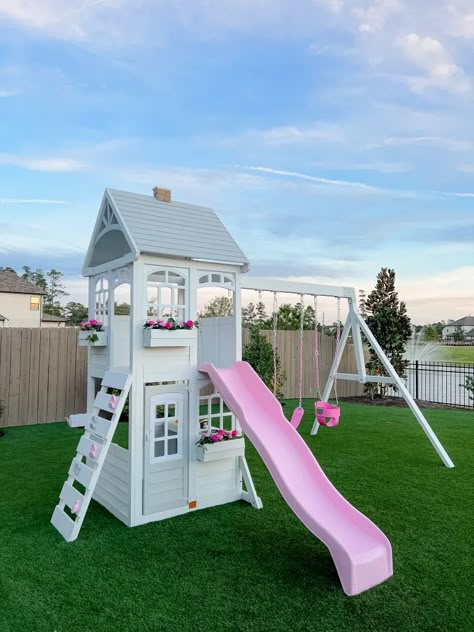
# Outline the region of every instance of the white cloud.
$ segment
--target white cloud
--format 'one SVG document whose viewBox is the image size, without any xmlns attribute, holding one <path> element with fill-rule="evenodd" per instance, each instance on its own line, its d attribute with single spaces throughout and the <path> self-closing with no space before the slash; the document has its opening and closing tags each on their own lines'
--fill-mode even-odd
<svg viewBox="0 0 474 632">
<path fill-rule="evenodd" d="M 252 171 L 282 176 L 299 179 L 325 185 L 345 188 L 358 189 L 368 192 L 383 192 L 383 190 L 364 183 L 332 179 L 314 176 L 307 174 L 292 171 L 280 170 L 262 166 L 245 166 L 244 168 Z"/>
<path fill-rule="evenodd" d="M 62 200 L 46 199 L 32 199 L 10 198 L 0 198 L 0 204 L 67 204 L 67 202 Z"/>
<path fill-rule="evenodd" d="M 257 142 L 279 145 L 290 144 L 288 145 L 311 143 L 319 141 L 326 142 L 338 142 L 344 139 L 344 134 L 341 128 L 333 124 L 325 123 L 327 124 L 317 124 L 307 127 L 302 127 L 290 125 L 275 127 L 266 130 L 249 132 L 245 135 Z"/>
<path fill-rule="evenodd" d="M 58 158 L 36 157 L 22 156 L 11 154 L 0 153 L 0 165 L 4 165 L 24 168 L 29 170 L 51 172 L 73 172 L 81 170 L 85 168 L 85 164 L 77 160 L 66 158 Z"/>
<path fill-rule="evenodd" d="M 365 4 L 368 6 L 360 6 L 353 9 L 352 14 L 358 24 L 359 31 L 363 33 L 373 33 L 383 29 L 387 21 L 393 14 L 402 11 L 402 6 L 400 0 L 377 0 Z"/>
<path fill-rule="evenodd" d="M 422 91 L 427 88 L 433 87 L 457 93 L 467 92 L 470 88 L 470 82 L 463 69 L 455 64 L 452 57 L 438 39 L 426 36 L 421 36 L 416 33 L 411 33 L 399 39 L 399 46 L 408 60 L 425 73 L 417 77 L 408 77 L 408 83 L 414 91 Z"/>
</svg>

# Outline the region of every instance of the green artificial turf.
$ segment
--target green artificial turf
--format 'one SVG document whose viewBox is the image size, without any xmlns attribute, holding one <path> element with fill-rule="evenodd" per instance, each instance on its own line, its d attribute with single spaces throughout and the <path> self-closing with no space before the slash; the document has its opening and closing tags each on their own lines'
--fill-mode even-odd
<svg viewBox="0 0 474 632">
<path fill-rule="evenodd" d="M 247 449 L 248 461 L 265 508 L 259 512 L 243 502 L 212 508 L 130 530 L 93 501 L 77 542 L 66 544 L 49 522 L 80 434 L 61 423 L 8 429 L 0 444 L 0 632 L 205 631 L 369 631 L 466 631 L 472 628 L 472 514 L 474 413 L 428 409 L 426 415 L 458 467 L 452 470 L 444 468 L 411 414 L 404 409 L 374 407 L 344 403 L 339 427 L 321 430 L 317 437 L 310 436 L 312 401 L 299 429 L 335 486 L 386 533 L 393 545 L 394 578 L 357 597 L 344 596 L 327 549 L 304 528 L 284 502 L 251 444 Z M 290 415 L 294 401 L 284 408 Z M 126 433 L 126 424 L 119 426 L 119 433 Z"/>
</svg>

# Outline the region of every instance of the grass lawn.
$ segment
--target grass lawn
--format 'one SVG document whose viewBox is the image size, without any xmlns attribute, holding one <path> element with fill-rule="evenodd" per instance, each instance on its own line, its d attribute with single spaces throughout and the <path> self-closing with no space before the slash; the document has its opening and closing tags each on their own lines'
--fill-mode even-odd
<svg viewBox="0 0 474 632">
<path fill-rule="evenodd" d="M 470 363 L 474 363 L 474 346 L 461 346 L 457 347 L 453 346 L 441 346 L 436 349 L 436 357 L 434 359 L 441 361 L 449 362 Z"/>
<path fill-rule="evenodd" d="M 378 631 L 466 631 L 472 628 L 472 514 L 474 414 L 470 412 L 427 410 L 427 417 L 456 464 L 455 470 L 445 469 L 414 419 L 406 409 L 370 407 L 358 404 L 343 403 L 341 424 L 335 429 L 322 429 L 316 438 L 310 436 L 312 401 L 299 429 L 335 486 L 357 507 L 374 521 L 392 541 L 395 574 L 391 580 L 357 597 L 344 596 L 327 549 L 307 531 L 284 503 L 254 448 L 248 445 L 248 461 L 265 508 L 260 512 L 241 502 L 205 510 L 130 530 L 93 501 L 77 542 L 66 544 L 49 522 L 80 434 L 63 423 L 11 428 L 0 441 L 0 632 L 209 631 Z M 293 401 L 285 409 L 291 413 Z"/>
</svg>

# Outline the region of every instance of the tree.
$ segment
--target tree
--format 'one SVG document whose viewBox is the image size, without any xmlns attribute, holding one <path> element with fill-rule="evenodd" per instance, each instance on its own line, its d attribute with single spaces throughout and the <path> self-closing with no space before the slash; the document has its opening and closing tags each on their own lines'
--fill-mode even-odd
<svg viewBox="0 0 474 632">
<path fill-rule="evenodd" d="M 129 315 L 130 313 L 130 306 L 129 304 L 125 302 L 119 303 L 115 302 L 114 305 L 114 314 L 117 315 Z"/>
<path fill-rule="evenodd" d="M 359 290 L 359 310 L 362 317 L 365 320 L 367 316 L 366 308 L 365 304 L 367 299 L 367 296 L 365 290 Z"/>
<path fill-rule="evenodd" d="M 61 315 L 61 307 L 60 300 L 68 295 L 61 281 L 64 274 L 54 269 L 52 269 L 46 273 L 47 280 L 46 289 L 46 294 L 43 303 L 44 306 L 43 311 L 50 314 Z"/>
<path fill-rule="evenodd" d="M 47 289 L 47 281 L 44 273 L 42 269 L 38 269 L 34 271 L 28 266 L 22 266 L 23 273 L 20 277 L 46 291 Z"/>
<path fill-rule="evenodd" d="M 457 325 L 452 337 L 455 342 L 461 342 L 465 340 L 465 333 L 461 326 Z"/>
<path fill-rule="evenodd" d="M 6 267 L 0 266 L 0 272 L 4 271 L 13 272 L 16 274 L 16 271 L 12 268 L 8 266 Z"/>
<path fill-rule="evenodd" d="M 398 294 L 395 289 L 395 270 L 383 267 L 377 276 L 376 286 L 366 299 L 365 307 L 367 312 L 367 324 L 400 377 L 406 377 L 406 370 L 409 362 L 404 359 L 406 344 L 411 334 L 411 323 L 407 313 L 406 306 L 403 301 L 399 301 Z M 370 346 L 369 350 L 370 356 L 367 366 L 367 370 L 370 375 L 388 375 L 375 352 Z M 368 383 L 365 390 L 373 397 L 377 395 L 382 397 L 386 394 L 387 385 Z"/>
<path fill-rule="evenodd" d="M 300 327 L 302 304 L 299 303 L 295 305 L 286 304 L 280 305 L 277 318 L 277 330 L 298 330 Z M 314 329 L 315 325 L 315 313 L 312 306 L 308 306 L 304 309 L 303 324 L 303 328 L 306 330 Z"/>
<path fill-rule="evenodd" d="M 232 315 L 233 303 L 232 298 L 225 296 L 221 296 L 213 299 L 203 308 L 199 314 L 199 318 L 220 317 L 226 317 Z"/>
<path fill-rule="evenodd" d="M 54 269 L 52 269 L 45 274 L 42 269 L 33 270 L 28 266 L 23 266 L 23 271 L 22 278 L 31 283 L 44 290 L 45 294 L 43 300 L 43 312 L 47 314 L 62 316 L 62 309 L 60 300 L 68 295 L 61 281 L 64 274 Z"/>
<path fill-rule="evenodd" d="M 440 335 L 435 325 L 433 325 L 429 324 L 424 327 L 423 332 L 423 342 L 435 342 L 439 340 L 440 339 Z"/>
<path fill-rule="evenodd" d="M 273 392 L 274 388 L 274 361 L 272 344 L 261 333 L 259 327 L 251 327 L 249 335 L 249 340 L 243 349 L 242 359 L 251 365 L 269 389 Z M 284 380 L 284 376 L 281 371 L 281 366 L 278 352 L 276 353 L 277 373 L 277 381 L 276 396 L 279 400 L 283 397 L 282 386 Z"/>
<path fill-rule="evenodd" d="M 243 307 L 241 311 L 242 317 L 242 323 L 243 327 L 251 327 L 256 325 L 257 319 L 257 314 L 255 304 L 251 301 L 247 306 Z"/>
<path fill-rule="evenodd" d="M 88 319 L 88 309 L 83 304 L 76 302 L 69 302 L 63 309 L 63 314 L 66 319 L 67 317 L 67 323 L 70 325 L 77 326 L 83 321 Z"/>
</svg>

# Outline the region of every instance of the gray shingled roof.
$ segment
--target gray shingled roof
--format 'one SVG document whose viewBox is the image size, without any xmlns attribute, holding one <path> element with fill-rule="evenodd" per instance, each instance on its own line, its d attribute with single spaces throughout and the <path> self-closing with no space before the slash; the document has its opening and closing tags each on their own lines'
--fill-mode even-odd
<svg viewBox="0 0 474 632">
<path fill-rule="evenodd" d="M 1 314 L 0 315 L 0 321 L 4 321 L 7 320 L 6 317 Z"/>
<path fill-rule="evenodd" d="M 67 322 L 68 319 L 63 317 L 58 316 L 49 314 L 43 314 L 41 320 L 45 322 Z"/>
<path fill-rule="evenodd" d="M 107 189 L 108 194 L 117 208 L 125 225 L 139 252 L 158 255 L 180 257 L 217 262 L 227 262 L 248 267 L 248 260 L 214 211 L 210 208 L 173 201 L 169 203 L 157 201 L 153 195 L 146 195 L 111 189 Z"/>
<path fill-rule="evenodd" d="M 474 316 L 466 316 L 456 321 L 449 323 L 448 322 L 448 326 L 469 326 L 474 327 Z"/>
<path fill-rule="evenodd" d="M 0 271 L 0 293 L 13 293 L 24 294 L 43 295 L 45 294 L 44 290 L 18 276 L 15 272 L 7 271 Z"/>
</svg>

